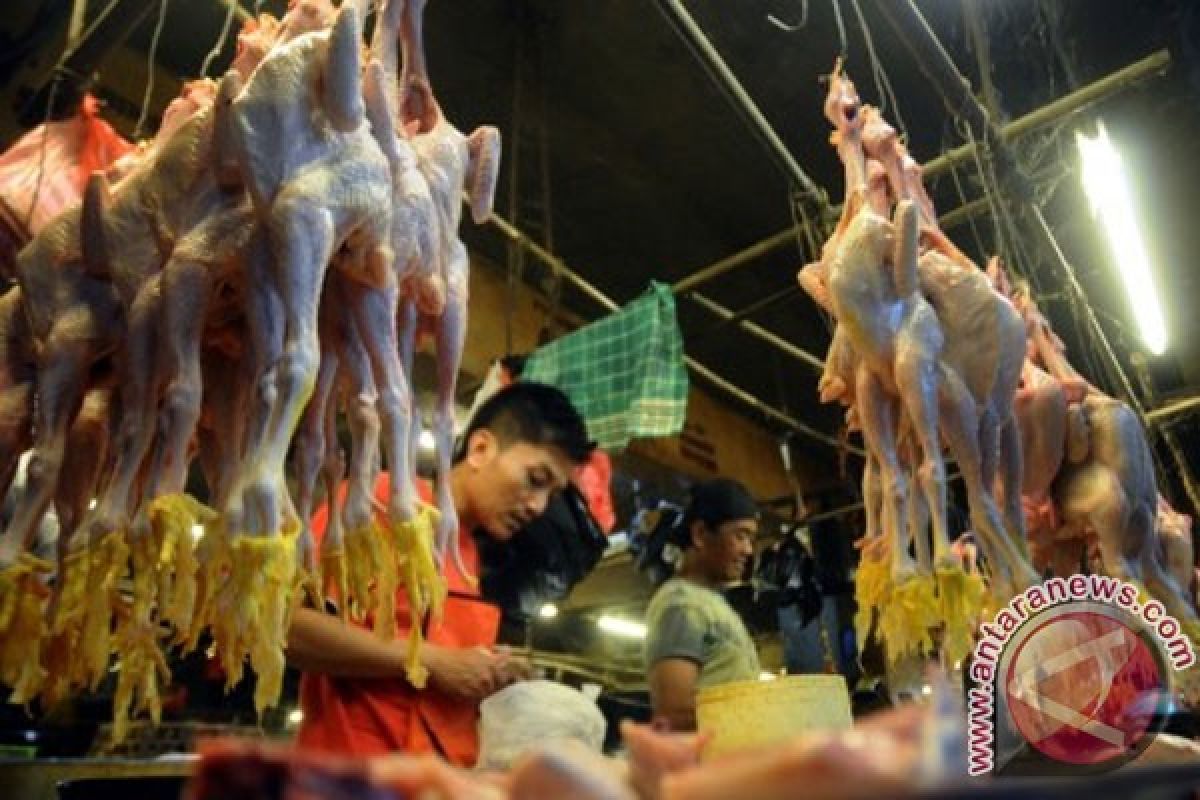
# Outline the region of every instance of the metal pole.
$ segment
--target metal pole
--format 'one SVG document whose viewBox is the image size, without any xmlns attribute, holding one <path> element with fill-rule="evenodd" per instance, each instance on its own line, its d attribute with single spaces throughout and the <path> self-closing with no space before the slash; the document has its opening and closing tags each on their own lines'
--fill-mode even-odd
<svg viewBox="0 0 1200 800">
<path fill-rule="evenodd" d="M 784 145 L 752 99 L 729 68 L 680 0 L 661 0 L 661 6 L 667 11 L 689 43 L 693 46 L 722 88 L 727 89 L 739 109 L 746 117 L 756 132 L 762 137 L 788 177 L 819 204 L 823 202 L 823 196 L 819 188 L 801 168 Z"/>
<path fill-rule="evenodd" d="M 1146 422 L 1164 427 L 1177 421 L 1175 417 L 1200 409 L 1200 397 L 1191 397 L 1159 408 L 1145 413 Z"/>
<path fill-rule="evenodd" d="M 1164 72 L 1171 62 L 1169 52 L 1163 49 L 1064 96 L 1005 125 L 1000 131 L 1000 137 L 1004 142 L 1012 141 L 1070 114 L 1076 113 L 1121 89 Z M 675 284 L 672 288 L 677 293 L 693 290 L 700 285 L 743 266 L 747 263 L 796 239 L 803 232 L 797 227 L 790 227 L 694 273 Z M 953 149 L 922 165 L 923 177 L 928 180 L 972 160 L 973 144 L 968 143 Z M 980 209 L 972 203 L 960 209 L 953 210 L 939 218 L 944 229 L 960 223 L 969 215 Z M 839 206 L 829 210 L 832 217 L 840 212 Z"/>
<path fill-rule="evenodd" d="M 824 370 L 824 361 L 816 356 L 774 333 L 753 322 L 743 319 L 738 322 L 738 327 L 765 342 L 775 347 L 785 354 L 812 367 L 820 372 Z M 726 321 L 733 319 L 735 314 L 729 309 L 701 294 L 695 293 L 690 296 L 697 304 Z"/>
<path fill-rule="evenodd" d="M 795 243 L 801 232 L 798 227 L 790 227 L 695 272 L 672 285 L 672 291 L 678 295 L 691 291 L 700 285 L 708 282 L 788 243 Z"/>
<path fill-rule="evenodd" d="M 1136 83 L 1162 74 L 1170 66 L 1170 53 L 1164 49 L 1155 52 L 1146 57 L 1064 96 L 1009 123 L 1000 130 L 1000 139 L 1005 142 L 1010 142 L 1073 113 L 1078 112 L 1118 91 Z M 927 179 L 972 160 L 973 144 L 968 143 L 951 150 L 923 165 L 923 175 Z"/>
<path fill-rule="evenodd" d="M 836 448 L 840 448 L 844 445 L 836 438 L 814 428 L 763 402 L 749 392 L 733 384 L 690 356 L 685 356 L 685 363 L 692 371 L 717 388 L 771 419 L 811 438 Z M 619 305 L 573 270 L 560 259 L 536 243 L 524 233 L 494 212 L 488 221 L 509 238 L 555 269 L 577 288 L 608 311 L 619 311 Z M 848 451 L 860 455 L 864 455 L 860 448 L 846 447 Z"/>
</svg>

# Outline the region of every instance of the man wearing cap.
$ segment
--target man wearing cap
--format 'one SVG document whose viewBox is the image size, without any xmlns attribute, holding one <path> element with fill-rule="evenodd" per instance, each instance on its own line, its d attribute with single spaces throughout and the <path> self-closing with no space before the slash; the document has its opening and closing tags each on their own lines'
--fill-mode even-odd
<svg viewBox="0 0 1200 800">
<path fill-rule="evenodd" d="M 740 579 L 754 551 L 753 544 L 758 528 L 758 508 L 744 486 L 734 480 L 718 479 L 695 485 L 677 542 L 684 550 L 683 561 L 675 576 L 660 587 L 648 607 L 645 658 L 654 720 L 675 730 L 686 731 L 696 729 L 696 690 L 730 682 L 757 679 L 761 673 L 757 653 L 744 623 L 720 593 L 721 588 Z"/>
</svg>

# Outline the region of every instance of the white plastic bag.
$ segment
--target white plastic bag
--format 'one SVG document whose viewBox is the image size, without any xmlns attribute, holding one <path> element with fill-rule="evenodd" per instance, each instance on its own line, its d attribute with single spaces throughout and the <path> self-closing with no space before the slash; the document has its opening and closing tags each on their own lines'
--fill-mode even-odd
<svg viewBox="0 0 1200 800">
<path fill-rule="evenodd" d="M 602 752 L 607 723 L 595 702 L 576 689 L 552 681 L 537 680 L 516 683 L 484 700 L 481 706 L 480 733 L 480 753 L 476 768 L 506 770 L 525 752 L 551 742 L 574 739 L 598 753 Z"/>
</svg>

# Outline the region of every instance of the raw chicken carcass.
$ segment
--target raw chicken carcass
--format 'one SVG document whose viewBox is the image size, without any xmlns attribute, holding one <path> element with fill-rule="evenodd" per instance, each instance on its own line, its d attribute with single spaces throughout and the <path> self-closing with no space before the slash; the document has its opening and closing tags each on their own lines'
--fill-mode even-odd
<svg viewBox="0 0 1200 800">
<path fill-rule="evenodd" d="M 1175 511 L 1161 494 L 1159 494 L 1155 527 L 1158 540 L 1159 553 L 1162 561 L 1180 589 L 1184 591 L 1194 606 L 1196 602 L 1196 566 L 1192 534 L 1192 516 Z"/>
<path fill-rule="evenodd" d="M 890 571 L 877 561 L 882 549 L 877 541 L 865 549 L 859 576 L 860 604 L 885 609 L 881 630 L 892 630 L 890 651 L 929 643 L 926 616 L 940 614 L 954 630 L 945 634 L 957 652 L 968 645 L 979 586 L 949 552 L 941 445 L 946 443 L 963 471 L 974 528 L 980 532 L 998 594 L 1011 593 L 1037 578 L 1024 557 L 1023 519 L 1017 490 L 1007 493 L 1002 519 L 993 496 L 994 474 L 999 459 L 1004 486 L 1021 485 L 1020 452 L 1012 406 L 1024 350 L 1023 329 L 1008 301 L 992 289 L 984 275 L 936 231 L 933 208 L 920 184 L 920 172 L 876 110 L 862 105 L 838 66 L 831 82 L 824 110 L 837 129 L 832 138 L 846 169 L 847 191 L 842 217 L 817 262 L 804 267 L 798 279 L 814 300 L 837 318 L 838 329 L 819 388 L 824 399 L 851 402 L 870 454 L 863 481 L 871 532 L 882 530 L 892 561 Z M 915 571 L 907 552 L 909 536 L 915 539 L 920 581 L 909 581 Z M 903 457 L 898 434 L 907 426 L 912 456 Z M 905 227 L 885 226 L 892 201 Z M 871 219 L 883 222 L 873 239 L 863 234 Z M 906 491 L 910 474 L 922 492 L 910 500 Z M 939 611 L 933 609 L 933 572 L 937 573 Z M 932 549 L 926 544 L 925 527 L 932 520 Z M 907 582 L 907 602 L 894 591 Z M 875 507 L 881 508 L 882 525 L 874 521 Z M 917 258 L 920 242 L 931 244 Z"/>
<path fill-rule="evenodd" d="M 278 746 L 228 740 L 208 743 L 201 750 L 201 759 L 184 795 L 187 800 L 263 800 L 283 796 L 292 800 L 403 800 L 416 797 L 443 800 L 500 800 L 507 795 L 496 782 L 448 766 L 433 756 L 416 757 L 404 755 L 366 759 L 352 759 L 320 755 Z"/>
<path fill-rule="evenodd" d="M 805 269 L 809 276 L 801 282 L 824 286 L 841 334 L 857 356 L 854 375 L 856 409 L 866 445 L 880 466 L 883 528 L 890 542 L 890 580 L 897 594 L 913 598 L 910 602 L 897 601 L 896 606 L 911 606 L 902 617 L 912 625 L 893 644 L 920 648 L 934 619 L 932 578 L 926 563 L 920 578 L 908 552 L 908 471 L 899 464 L 897 433 L 902 409 L 912 423 L 923 459 L 917 474 L 929 508 L 933 511 L 935 559 L 945 559 L 948 547 L 945 523 L 945 486 L 937 424 L 938 357 L 943 344 L 936 317 L 918 290 L 916 271 L 918 224 L 916 208 L 909 202 L 898 203 L 894 225 L 878 212 L 886 210 L 886 195 L 878 192 L 883 172 L 869 169 L 862 147 L 862 118 L 856 97 L 838 72 L 832 79 L 826 104 L 827 114 L 839 126 L 834 137 L 847 176 L 843 219 L 824 251 L 822 261 Z"/>
<path fill-rule="evenodd" d="M 1095 532 L 1105 569 L 1110 575 L 1144 585 L 1184 627 L 1194 639 L 1200 631 L 1196 613 L 1183 591 L 1163 565 L 1155 535 L 1155 523 L 1159 507 L 1151 452 L 1137 416 L 1124 403 L 1102 395 L 1089 394 L 1082 404 L 1089 432 L 1089 454 L 1081 464 L 1065 463 L 1055 483 L 1053 497 L 1064 527 L 1080 531 L 1089 528 Z"/>
<path fill-rule="evenodd" d="M 261 377 L 245 457 L 222 516 L 235 552 L 230 591 L 238 600 L 224 633 L 231 661 L 248 653 L 259 678 L 255 704 L 260 709 L 276 701 L 282 676 L 284 627 L 290 606 L 296 544 L 287 519 L 292 504 L 284 480 L 284 463 L 291 440 L 315 384 L 319 365 L 318 309 L 326 272 L 333 254 L 340 250 L 339 267 L 365 283 L 376 283 L 391 271 L 391 174 L 367 123 L 362 95 L 359 21 L 352 5 L 342 7 L 331 30 L 305 34 L 273 48 L 234 101 L 232 115 L 242 173 L 271 250 L 270 268 L 247 288 L 251 303 L 274 299 L 282 315 L 275 319 L 251 313 L 253 343 L 266 370 Z"/>
<path fill-rule="evenodd" d="M 758 800 L 788 800 L 797 796 L 798 787 L 803 787 L 803 797 L 821 800 L 852 800 L 856 798 L 901 797 L 915 790 L 922 743 L 920 734 L 924 713 L 917 705 L 895 711 L 877 714 L 845 731 L 830 733 L 814 733 L 782 746 L 732 755 L 666 775 L 662 783 L 661 796 L 664 800 L 715 800 L 733 797 L 752 797 Z"/>
<path fill-rule="evenodd" d="M 407 0 L 402 28 L 404 51 L 401 116 L 405 130 L 411 130 L 419 167 L 425 178 L 435 204 L 437 222 L 435 244 L 437 261 L 445 286 L 445 305 L 435 324 L 438 382 L 435 415 L 435 432 L 438 466 L 437 506 L 440 513 L 437 540 L 440 554 L 452 553 L 456 568 L 466 576 L 457 544 L 458 524 L 448 480 L 453 452 L 455 387 L 466 336 L 469 258 L 459 235 L 463 191 L 467 192 L 473 221 L 481 225 L 491 214 L 500 161 L 500 133 L 495 127 L 482 126 L 466 137 L 447 120 L 433 94 L 428 76 L 422 32 L 422 18 L 426 0 Z M 400 481 L 395 491 L 414 492 L 411 480 Z M 397 498 L 402 507 L 410 504 L 408 500 Z"/>
</svg>

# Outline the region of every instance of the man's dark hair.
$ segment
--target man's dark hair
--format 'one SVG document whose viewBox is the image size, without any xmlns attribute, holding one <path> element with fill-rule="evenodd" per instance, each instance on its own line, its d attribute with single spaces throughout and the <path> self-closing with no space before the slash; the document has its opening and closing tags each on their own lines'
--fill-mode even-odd
<svg viewBox="0 0 1200 800">
<path fill-rule="evenodd" d="M 463 434 L 458 453 L 458 460 L 465 456 L 466 444 L 474 432 L 485 428 L 495 436 L 502 447 L 521 442 L 539 446 L 557 447 L 575 464 L 587 462 L 596 444 L 589 439 L 585 422 L 565 394 L 553 386 L 532 382 L 518 382 L 498 391 L 478 408 Z"/>
</svg>

